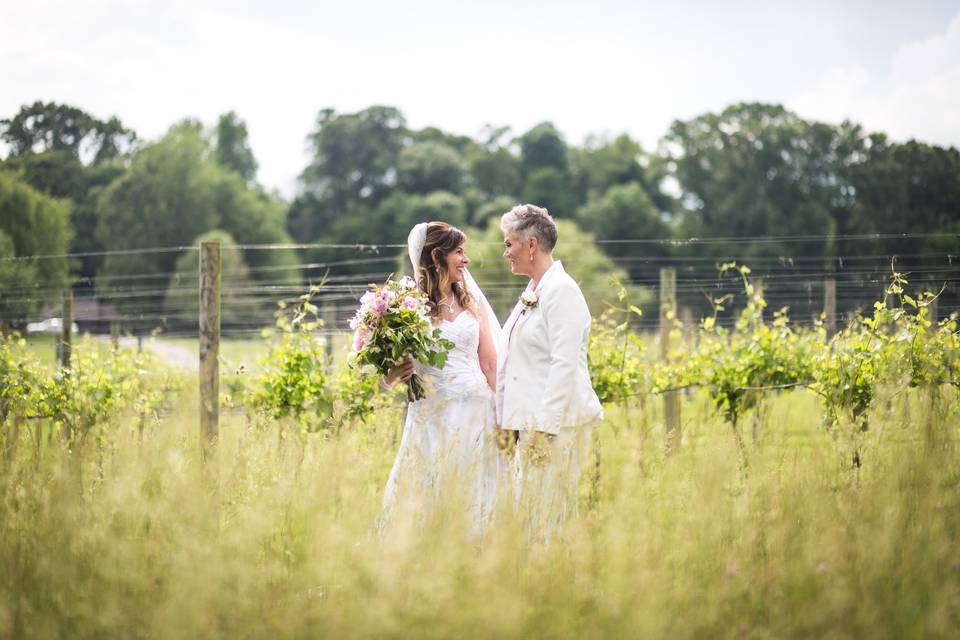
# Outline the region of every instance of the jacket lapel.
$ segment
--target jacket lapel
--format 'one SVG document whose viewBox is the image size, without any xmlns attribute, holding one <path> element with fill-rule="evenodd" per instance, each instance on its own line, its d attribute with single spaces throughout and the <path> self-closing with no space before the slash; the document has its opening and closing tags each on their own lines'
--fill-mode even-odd
<svg viewBox="0 0 960 640">
<path fill-rule="evenodd" d="M 501 353 L 505 353 L 509 348 L 513 335 L 528 318 L 528 314 L 524 313 L 524 304 L 518 300 L 510 315 L 502 328 L 502 346 Z M 546 272 L 534 292 L 539 295 L 542 291 L 545 283 L 549 280 L 552 275 L 564 272 L 563 266 L 559 260 L 556 260 Z"/>
<path fill-rule="evenodd" d="M 522 305 L 523 304 L 518 301 L 504 325 L 502 332 L 502 340 L 505 347 L 509 346 L 512 336 L 514 330 L 521 317 Z"/>
</svg>

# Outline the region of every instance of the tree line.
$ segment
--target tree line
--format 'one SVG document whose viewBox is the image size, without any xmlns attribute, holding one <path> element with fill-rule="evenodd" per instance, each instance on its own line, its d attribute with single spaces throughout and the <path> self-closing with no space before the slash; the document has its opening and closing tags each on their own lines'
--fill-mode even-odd
<svg viewBox="0 0 960 640">
<path fill-rule="evenodd" d="M 147 247 L 192 245 L 205 236 L 243 244 L 303 243 L 378 244 L 402 242 L 414 223 L 435 218 L 494 237 L 498 216 L 520 201 L 545 205 L 598 258 L 590 262 L 599 271 L 620 267 L 625 278 L 640 278 L 651 263 L 623 260 L 638 255 L 653 259 L 737 257 L 740 261 L 794 255 L 798 247 L 776 242 L 673 243 L 674 239 L 812 236 L 799 250 L 826 271 L 834 268 L 837 257 L 865 254 L 914 256 L 921 268 L 928 256 L 957 252 L 960 229 L 960 151 L 911 140 L 901 143 L 849 121 L 836 125 L 806 120 L 776 104 L 744 103 L 673 124 L 653 150 L 626 135 L 588 137 L 581 145 L 571 144 L 555 126 L 545 121 L 522 133 L 489 125 L 475 137 L 456 135 L 434 127 L 411 129 L 400 109 L 377 105 L 352 114 L 322 109 L 307 139 L 312 156 L 299 177 L 299 192 L 290 202 L 260 185 L 245 122 L 231 111 L 210 126 L 190 118 L 177 123 L 159 140 L 143 141 L 115 116 L 104 120 L 71 105 L 37 102 L 0 121 L 0 139 L 7 153 L 0 163 L 0 258 L 30 255 L 88 254 L 75 259 L 0 260 L 0 313 L 9 324 L 37 309 L 44 297 L 21 294 L 62 288 L 69 282 L 107 282 L 135 274 L 172 274 L 158 286 L 157 299 L 174 300 L 192 263 L 174 253 L 138 252 Z M 252 282 L 298 281 L 297 264 L 330 258 L 312 250 L 243 251 L 230 260 L 229 278 Z M 625 239 L 662 240 L 641 245 L 594 242 Z M 885 233 L 869 243 L 850 237 Z M 362 264 L 342 267 L 345 272 L 370 270 Z M 104 250 L 127 252 L 103 256 Z"/>
</svg>

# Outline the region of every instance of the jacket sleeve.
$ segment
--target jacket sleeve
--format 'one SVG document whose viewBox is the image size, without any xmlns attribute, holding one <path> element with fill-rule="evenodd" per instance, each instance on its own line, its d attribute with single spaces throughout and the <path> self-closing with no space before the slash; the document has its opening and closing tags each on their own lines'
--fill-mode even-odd
<svg viewBox="0 0 960 640">
<path fill-rule="evenodd" d="M 559 432 L 571 402 L 576 402 L 577 374 L 585 337 L 588 333 L 590 322 L 589 310 L 580 290 L 572 280 L 567 280 L 550 292 L 545 292 L 540 301 L 549 341 L 549 370 L 539 414 L 539 430 L 555 434 Z"/>
</svg>

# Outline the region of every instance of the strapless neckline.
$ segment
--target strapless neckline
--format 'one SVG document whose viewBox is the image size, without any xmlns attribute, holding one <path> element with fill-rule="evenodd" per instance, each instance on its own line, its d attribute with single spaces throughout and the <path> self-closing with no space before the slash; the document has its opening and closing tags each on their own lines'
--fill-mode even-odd
<svg viewBox="0 0 960 640">
<path fill-rule="evenodd" d="M 445 318 L 441 319 L 441 324 L 445 323 L 452 324 L 456 324 L 462 316 L 470 312 L 466 309 L 462 309 L 458 314 L 453 320 L 449 320 Z"/>
</svg>

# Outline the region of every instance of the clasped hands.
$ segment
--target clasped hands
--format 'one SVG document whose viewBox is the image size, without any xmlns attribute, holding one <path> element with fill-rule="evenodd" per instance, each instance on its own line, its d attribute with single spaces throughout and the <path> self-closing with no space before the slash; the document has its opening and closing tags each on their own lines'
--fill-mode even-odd
<svg viewBox="0 0 960 640">
<path fill-rule="evenodd" d="M 549 459 L 551 446 L 556 436 L 545 432 L 532 431 L 524 450 L 524 452 L 535 466 L 544 463 Z M 519 431 L 503 429 L 500 425 L 495 425 L 495 435 L 498 448 L 508 453 L 512 455 L 519 441 Z"/>
</svg>

